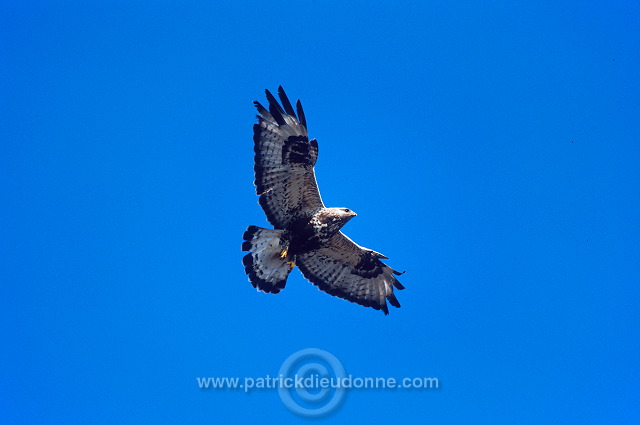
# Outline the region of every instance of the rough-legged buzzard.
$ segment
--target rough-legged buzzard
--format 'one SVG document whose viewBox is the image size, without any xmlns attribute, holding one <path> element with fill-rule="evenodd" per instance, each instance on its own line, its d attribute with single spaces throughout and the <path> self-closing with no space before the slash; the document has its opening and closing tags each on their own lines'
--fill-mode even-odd
<svg viewBox="0 0 640 425">
<path fill-rule="evenodd" d="M 401 274 L 379 260 L 388 258 L 378 252 L 359 246 L 339 230 L 356 214 L 347 208 L 326 208 L 321 199 L 315 177 L 314 168 L 318 155 L 318 145 L 315 139 L 309 140 L 305 116 L 299 99 L 294 110 L 283 89 L 279 86 L 278 93 L 282 106 L 267 89 L 266 96 L 269 103 L 268 110 L 257 101 L 253 102 L 259 112 L 258 123 L 254 125 L 255 181 L 260 204 L 274 230 L 250 225 L 243 236 L 242 250 L 250 252 L 243 257 L 244 268 L 253 286 L 263 292 L 276 294 L 284 288 L 289 273 L 297 265 L 305 277 L 328 294 L 388 313 L 387 299 L 392 306 L 401 307 L 392 289 L 404 289 L 394 275 Z"/>
</svg>

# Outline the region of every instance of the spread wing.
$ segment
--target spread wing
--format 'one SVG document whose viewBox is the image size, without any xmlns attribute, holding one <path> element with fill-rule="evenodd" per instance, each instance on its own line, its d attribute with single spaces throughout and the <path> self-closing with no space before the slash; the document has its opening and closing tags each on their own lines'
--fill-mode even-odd
<svg viewBox="0 0 640 425">
<path fill-rule="evenodd" d="M 297 116 L 283 89 L 280 85 L 278 92 L 282 107 L 270 92 L 266 89 L 266 96 L 269 103 L 268 110 L 257 101 L 253 102 L 259 112 L 258 123 L 254 125 L 255 177 L 256 192 L 260 195 L 259 202 L 266 214 L 268 221 L 277 229 L 285 229 L 298 218 L 312 214 L 324 207 L 318 189 L 313 168 L 317 160 L 318 148 L 316 140 L 308 140 L 306 121 L 300 100 L 296 104 Z"/>
<path fill-rule="evenodd" d="M 374 308 L 388 314 L 387 299 L 392 306 L 401 307 L 393 292 L 394 287 L 400 290 L 404 288 L 394 275 L 401 274 L 379 260 L 388 258 L 381 254 L 358 245 L 340 231 L 322 247 L 316 250 L 297 256 L 296 263 L 306 278 L 316 285 L 321 290 L 333 295 L 361 305 Z"/>
</svg>

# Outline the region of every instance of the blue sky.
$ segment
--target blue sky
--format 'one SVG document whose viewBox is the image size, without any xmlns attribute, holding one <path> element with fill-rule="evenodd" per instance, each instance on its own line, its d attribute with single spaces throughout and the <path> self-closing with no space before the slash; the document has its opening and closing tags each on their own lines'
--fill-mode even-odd
<svg viewBox="0 0 640 425">
<path fill-rule="evenodd" d="M 0 291 L 0 421 L 4 424 L 274 423 L 293 422 L 383 423 L 417 421 L 446 424 L 639 423 L 639 409 L 640 159 L 640 8 L 636 2 L 343 2 L 321 0 L 289 2 L 35 2 L 3 2 L 0 8 L 0 192 L 2 197 Z M 357 242 L 387 255 L 407 289 L 397 293 L 402 306 L 388 316 L 323 294 L 295 271 L 279 296 L 256 293 L 247 280 L 241 264 L 241 235 L 248 224 L 267 226 L 252 185 L 254 101 L 279 85 L 303 102 L 311 136 L 319 139 L 318 181 L 326 205 L 349 207 L 359 214 L 343 230 Z M 335 355 L 351 375 L 365 377 L 438 377 L 439 390 L 352 390 L 335 412 L 320 421 L 298 416 L 284 407 L 276 391 L 199 390 L 195 377 L 258 377 L 276 374 L 291 353 L 315 347 Z"/>
</svg>

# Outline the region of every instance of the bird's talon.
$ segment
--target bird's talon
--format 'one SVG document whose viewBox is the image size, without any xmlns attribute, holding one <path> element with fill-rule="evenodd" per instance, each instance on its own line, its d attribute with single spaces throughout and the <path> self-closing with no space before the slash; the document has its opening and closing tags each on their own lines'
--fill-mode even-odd
<svg viewBox="0 0 640 425">
<path fill-rule="evenodd" d="M 285 258 L 288 254 L 288 250 L 286 249 L 285 249 L 281 251 L 280 258 Z"/>
</svg>

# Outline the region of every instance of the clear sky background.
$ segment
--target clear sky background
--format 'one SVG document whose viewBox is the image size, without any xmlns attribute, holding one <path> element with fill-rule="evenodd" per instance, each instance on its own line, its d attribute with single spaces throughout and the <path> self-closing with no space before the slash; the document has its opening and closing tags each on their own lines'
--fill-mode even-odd
<svg viewBox="0 0 640 425">
<path fill-rule="evenodd" d="M 309 423 L 285 409 L 276 391 L 199 390 L 196 376 L 274 376 L 287 356 L 303 348 L 319 348 L 334 354 L 352 375 L 364 377 L 438 377 L 439 390 L 352 390 L 337 411 L 316 423 L 558 424 L 575 423 L 640 424 L 640 186 L 640 7 L 636 1 L 434 2 L 350 2 L 301 0 L 293 2 L 4 1 L 0 6 L 0 423 L 9 424 Z M 248 224 L 268 226 L 252 186 L 254 101 L 281 84 L 304 105 L 311 135 L 319 140 L 320 155 L 316 170 L 325 204 L 352 208 L 359 215 L 343 229 L 356 242 L 386 254 L 407 289 L 396 294 L 403 306 L 387 315 L 323 294 L 294 270 L 283 293 L 273 296 L 254 291 L 241 266 L 241 235 Z"/>
</svg>

